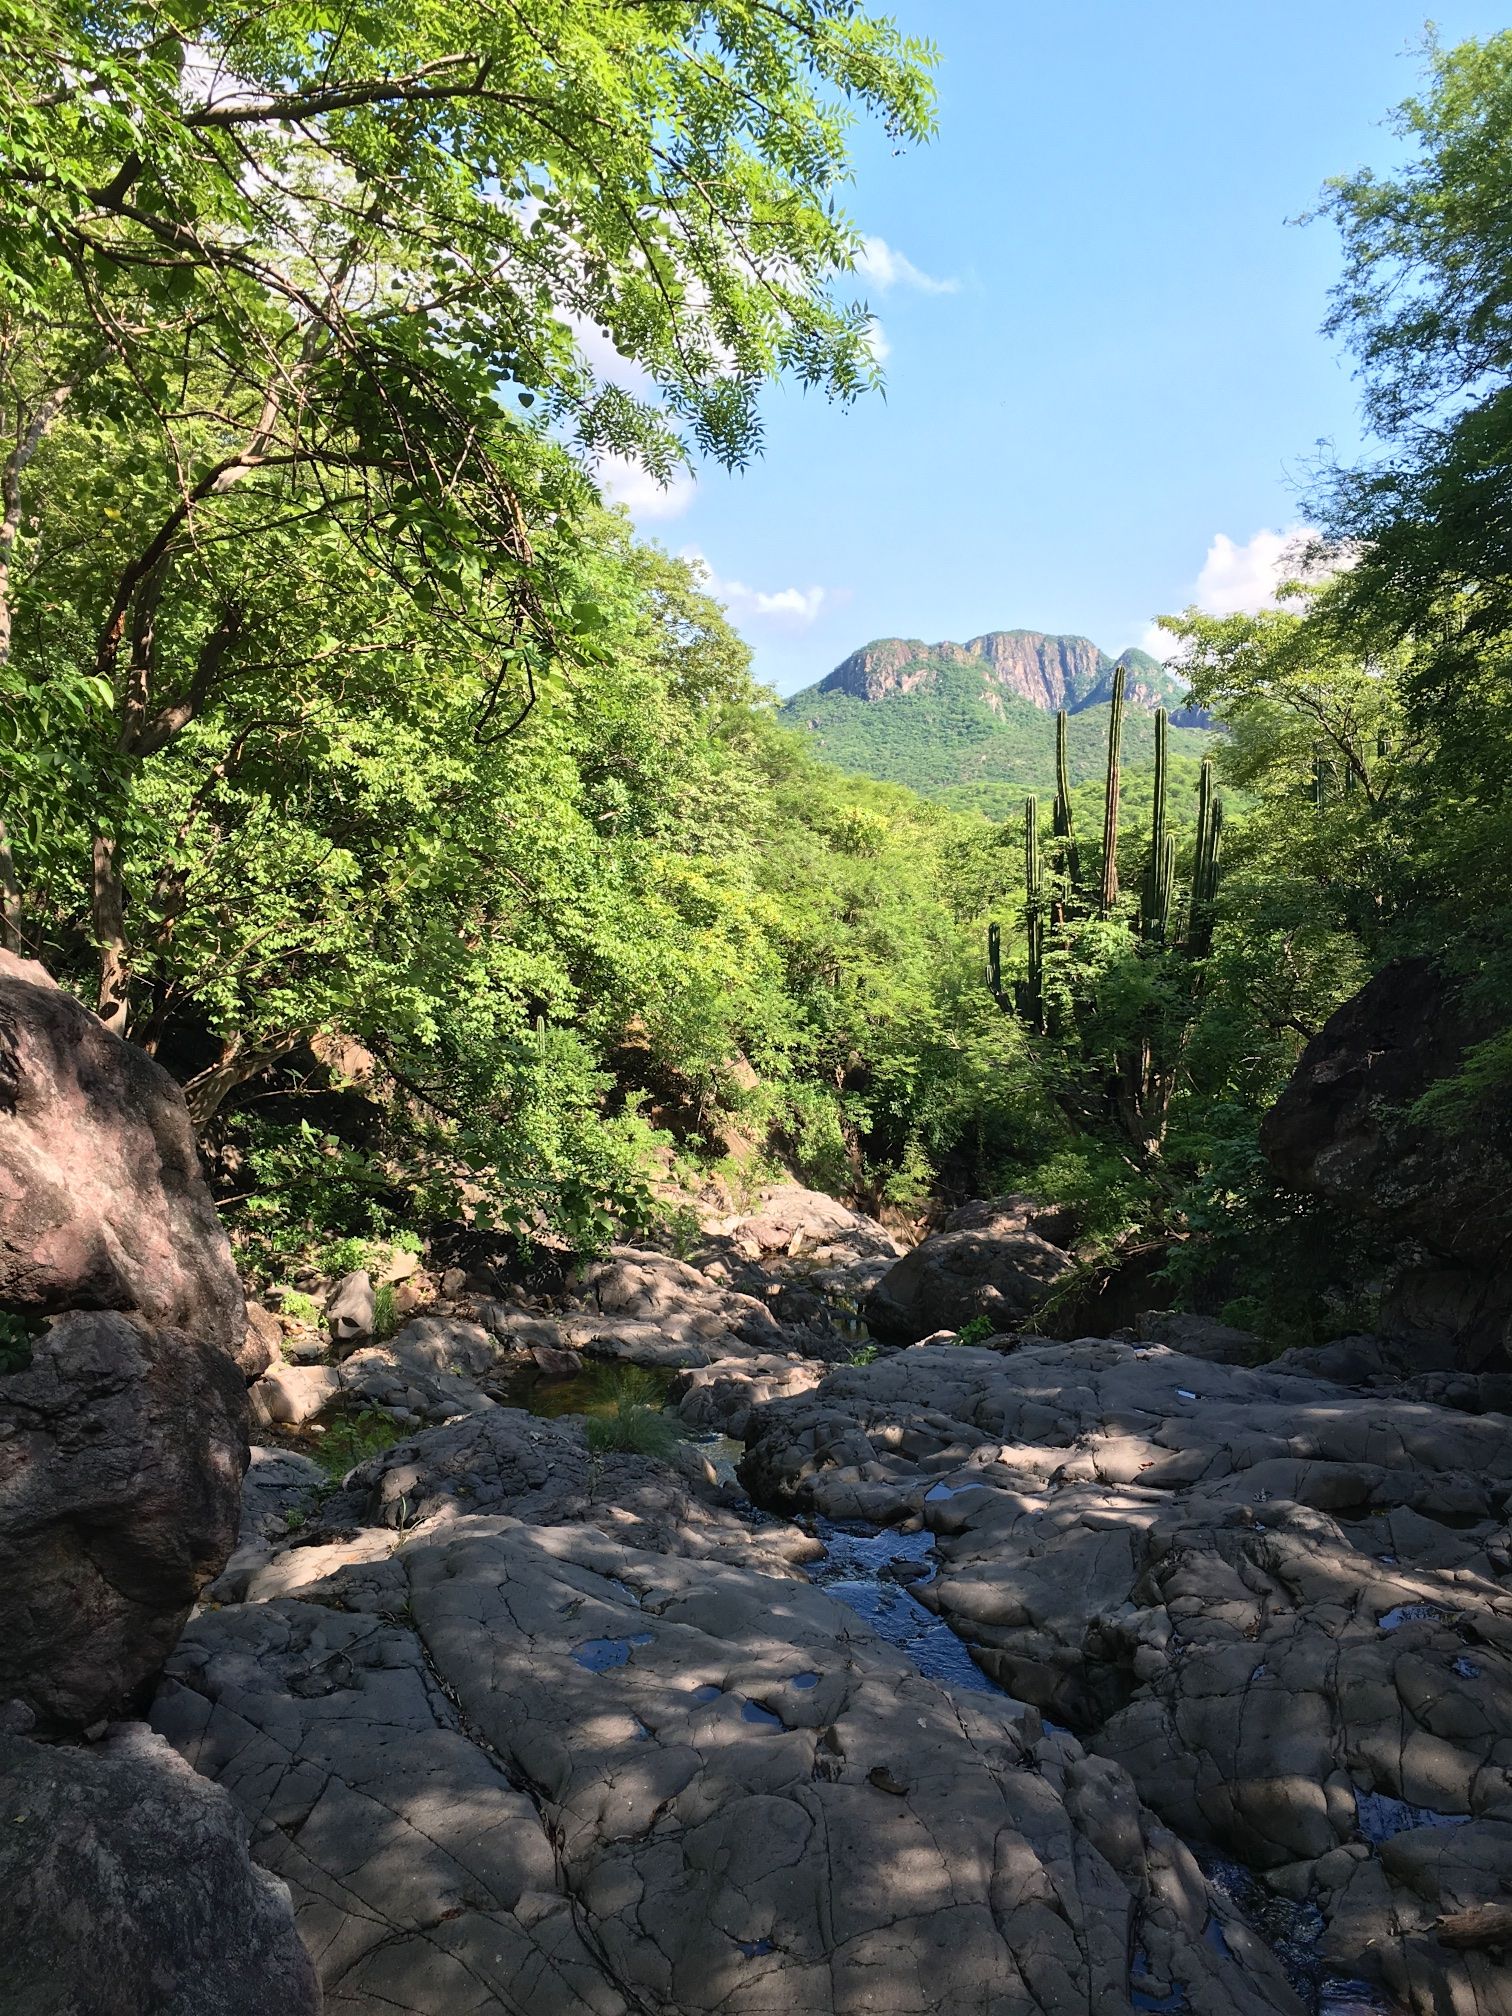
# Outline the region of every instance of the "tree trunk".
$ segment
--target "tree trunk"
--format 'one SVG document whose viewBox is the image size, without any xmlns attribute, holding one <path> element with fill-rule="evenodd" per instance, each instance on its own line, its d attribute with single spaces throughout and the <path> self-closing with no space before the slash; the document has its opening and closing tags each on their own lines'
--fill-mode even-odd
<svg viewBox="0 0 1512 2016">
<path fill-rule="evenodd" d="M 183 1088 L 191 1119 L 198 1133 L 203 1133 L 227 1097 L 241 1085 L 254 1078 L 297 1048 L 302 1038 L 298 1032 L 264 1039 L 260 1044 L 248 1044 L 240 1033 L 223 1040 L 221 1054 L 216 1062 L 189 1080 Z"/>
<path fill-rule="evenodd" d="M 103 1024 L 117 1035 L 126 1036 L 129 1019 L 130 966 L 124 921 L 124 890 L 120 873 L 116 842 L 108 836 L 96 834 L 93 849 L 92 917 L 100 958 L 100 976 L 97 1011 Z"/>
<path fill-rule="evenodd" d="M 0 946 L 12 953 L 19 954 L 23 952 L 21 895 L 4 820 L 0 818 Z"/>
</svg>

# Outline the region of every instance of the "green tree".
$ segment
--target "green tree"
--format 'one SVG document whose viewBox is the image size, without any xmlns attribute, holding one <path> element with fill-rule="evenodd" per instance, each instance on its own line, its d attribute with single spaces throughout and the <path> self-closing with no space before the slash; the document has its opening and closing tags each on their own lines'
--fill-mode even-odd
<svg viewBox="0 0 1512 2016">
<path fill-rule="evenodd" d="M 449 656 L 471 684 L 453 727 L 479 740 L 502 735 L 533 706 L 546 667 L 582 658 L 603 624 L 598 606 L 574 592 L 578 528 L 592 496 L 578 457 L 627 456 L 664 480 L 693 449 L 737 465 L 759 446 L 759 386 L 780 371 L 846 400 L 875 380 L 866 307 L 834 294 L 859 242 L 836 203 L 851 116 L 871 113 L 903 142 L 929 132 L 928 51 L 843 0 L 800 0 L 794 7 L 555 0 L 498 10 L 273 6 L 255 17 L 192 0 L 98 8 L 45 3 L 1 6 L 0 467 L 0 756 L 10 834 L 0 874 L 6 940 L 34 942 L 28 907 L 45 825 L 68 817 L 89 827 L 88 882 L 101 1014 L 124 1029 L 136 1013 L 137 919 L 162 868 L 133 833 L 150 765 L 207 719 L 232 732 L 218 759 L 242 771 L 263 720 L 299 711 L 296 671 L 382 659 Z M 29 753 L 36 730 L 89 719 L 82 755 L 43 775 Z M 60 608 L 33 591 L 38 572 L 85 540 L 99 549 Z M 69 436 L 49 465 L 42 445 L 65 419 Z"/>
</svg>

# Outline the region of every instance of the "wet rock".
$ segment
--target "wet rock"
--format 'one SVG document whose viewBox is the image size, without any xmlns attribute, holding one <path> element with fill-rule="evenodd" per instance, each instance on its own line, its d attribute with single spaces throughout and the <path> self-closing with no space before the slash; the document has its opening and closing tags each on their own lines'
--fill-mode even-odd
<svg viewBox="0 0 1512 2016">
<path fill-rule="evenodd" d="M 375 1297 L 371 1278 L 367 1270 L 357 1270 L 347 1274 L 336 1284 L 326 1302 L 325 1317 L 332 1341 L 344 1355 L 371 1337 L 375 1318 Z"/>
<path fill-rule="evenodd" d="M 942 1328 L 955 1331 L 980 1316 L 988 1316 L 999 1331 L 1022 1329 L 1051 1288 L 1073 1268 L 1072 1258 L 1046 1235 L 1064 1228 L 1060 1217 L 1019 1196 L 972 1204 L 950 1215 L 942 1229 L 913 1248 L 882 1277 L 864 1300 L 861 1313 L 879 1338 L 905 1345 Z"/>
<path fill-rule="evenodd" d="M 40 1316 L 81 1309 L 135 1312 L 149 1325 L 166 1325 L 234 1357 L 243 1343 L 246 1307 L 227 1241 L 202 1178 L 188 1112 L 175 1081 L 139 1049 L 112 1035 L 78 1002 L 54 985 L 41 967 L 0 951 L 0 1309 Z"/>
<path fill-rule="evenodd" d="M 55 2012 L 152 2012 L 152 2016 L 316 2016 L 321 2006 L 315 1971 L 295 1929 L 288 1890 L 249 1858 L 246 1821 L 231 1798 L 188 1766 L 164 1740 L 142 1725 L 128 1722 L 88 1749 L 45 1745 L 0 1735 L 0 2004 L 10 2016 L 55 2016 Z"/>
<path fill-rule="evenodd" d="M 938 1575 L 919 1595 L 971 1643 L 979 1663 L 1011 1693 L 1048 1711 L 1128 1769 L 1142 1796 L 1182 1835 L 1220 1847 L 1304 1896 L 1349 1878 L 1329 1935 L 1338 1961 L 1401 1992 L 1410 1973 L 1412 2008 L 1502 2013 L 1451 1955 L 1426 1974 L 1406 1957 L 1401 1882 L 1382 1843 L 1422 1828 L 1512 1818 L 1512 1595 L 1507 1586 L 1512 1447 L 1503 1421 L 1107 1341 L 1027 1345 L 1008 1357 L 975 1350 L 916 1352 L 829 1376 L 814 1393 L 756 1411 L 741 1474 L 764 1503 L 839 1517 L 922 1517 L 937 1536 Z M 1421 1871 L 1424 1925 L 1444 1903 Z"/>
<path fill-rule="evenodd" d="M 236 1537 L 241 1474 L 246 1460 L 244 1385 L 231 1354 L 185 1333 L 112 1312 L 81 1312 L 58 1317 L 33 1345 L 30 1368 L 0 1379 L 0 1701 L 21 1699 L 44 1730 L 79 1730 L 128 1708 L 162 1663 L 199 1589 L 226 1561 Z"/>
<path fill-rule="evenodd" d="M 1172 1836 L 1151 1821 L 1118 1768 L 1034 1727 L 1001 1700 L 946 1695 L 811 1586 L 629 1547 L 588 1526 L 535 1527 L 496 1517 L 445 1521 L 404 1544 L 367 1586 L 342 1582 L 344 1610 L 286 1597 L 202 1616 L 191 1626 L 155 1710 L 155 1724 L 244 1805 L 262 1860 L 288 1880 L 332 2010 L 597 2016 L 654 2008 L 726 2015 L 942 2016 L 980 2007 L 995 2016 L 1126 2016 L 1136 2004 L 1131 1976 L 1178 1984 L 1192 2016 L 1300 2016 L 1276 1965 Z"/>
</svg>

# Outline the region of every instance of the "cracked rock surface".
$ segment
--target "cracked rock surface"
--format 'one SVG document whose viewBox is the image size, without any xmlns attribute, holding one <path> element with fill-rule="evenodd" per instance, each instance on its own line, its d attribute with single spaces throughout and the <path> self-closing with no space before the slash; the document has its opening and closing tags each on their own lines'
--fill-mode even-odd
<svg viewBox="0 0 1512 2016">
<path fill-rule="evenodd" d="M 941 2016 L 980 2009 L 997 2016 L 1113 2015 L 1155 2005 L 1220 2016 L 1301 2010 L 1274 1961 L 1177 1840 L 1142 1808 L 1125 1773 L 998 1696 L 955 1696 L 924 1678 L 817 1588 L 736 1565 L 636 1546 L 589 1523 L 546 1524 L 443 1509 L 381 1558 L 341 1560 L 301 1592 L 202 1613 L 186 1632 L 154 1711 L 154 1723 L 197 1768 L 220 1781 L 246 1812 L 260 1861 L 288 1882 L 332 2012 L 613 2016 L 634 2010 L 761 2016 Z"/>
<path fill-rule="evenodd" d="M 919 1595 L 970 1642 L 981 1666 L 1010 1692 L 1068 1722 L 1098 1754 L 1124 1765 L 1147 1803 L 1187 1839 L 1216 1845 L 1324 1913 L 1327 1957 L 1344 1971 L 1368 1975 L 1423 2016 L 1509 2016 L 1512 1975 L 1501 1952 L 1455 1950 L 1432 1933 L 1440 1915 L 1494 1902 L 1512 1865 L 1512 1443 L 1507 1420 L 1104 1340 L 994 1350 L 919 1350 L 829 1376 L 815 1393 L 775 1402 L 753 1414 L 742 1475 L 760 1503 L 888 1523 L 917 1514 L 938 1535 L 939 1576 Z"/>
</svg>

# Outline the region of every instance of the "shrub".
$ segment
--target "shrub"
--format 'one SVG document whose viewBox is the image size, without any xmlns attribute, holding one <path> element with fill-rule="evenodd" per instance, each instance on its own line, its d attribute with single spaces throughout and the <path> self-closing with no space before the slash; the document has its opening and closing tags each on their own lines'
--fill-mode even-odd
<svg viewBox="0 0 1512 2016">
<path fill-rule="evenodd" d="M 302 1291 L 290 1290 L 282 1293 L 280 1297 L 282 1311 L 294 1321 L 312 1328 L 320 1326 L 321 1310 L 314 1297 Z"/>
<path fill-rule="evenodd" d="M 31 1365 L 33 1340 L 43 1327 L 40 1323 L 13 1313 L 0 1312 L 0 1377 L 24 1371 Z"/>
<path fill-rule="evenodd" d="M 382 1343 L 394 1335 L 399 1326 L 400 1314 L 397 1306 L 396 1291 L 392 1284 L 384 1283 L 375 1288 L 372 1333 L 374 1341 Z"/>
<path fill-rule="evenodd" d="M 996 1327 L 991 1319 L 984 1314 L 972 1318 L 958 1330 L 953 1341 L 956 1345 L 973 1346 L 981 1343 L 996 1334 Z"/>
</svg>

